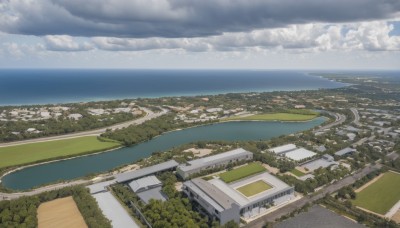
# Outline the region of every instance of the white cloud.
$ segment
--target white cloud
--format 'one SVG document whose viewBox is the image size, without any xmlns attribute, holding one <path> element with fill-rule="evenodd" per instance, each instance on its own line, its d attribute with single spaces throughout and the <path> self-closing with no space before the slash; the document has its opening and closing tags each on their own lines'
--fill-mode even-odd
<svg viewBox="0 0 400 228">
<path fill-rule="evenodd" d="M 390 31 L 393 29 L 393 25 L 382 21 L 369 22 L 346 24 L 307 24 L 293 25 L 283 28 L 255 30 L 251 32 L 247 32 L 225 33 L 219 36 L 192 38 L 152 38 L 144 39 L 124 38 L 102 37 L 96 37 L 91 40 L 97 48 L 110 51 L 139 51 L 157 49 L 180 49 L 192 52 L 215 51 L 239 51 L 245 49 L 286 50 L 297 53 L 308 52 L 322 52 L 334 50 L 350 51 L 353 50 L 382 51 L 396 51 L 400 50 L 400 36 L 389 36 Z"/>
<path fill-rule="evenodd" d="M 66 35 L 48 35 L 43 38 L 45 42 L 46 46 L 47 49 L 53 51 L 74 51 L 72 52 L 81 51 L 86 51 L 94 49 L 92 44 L 87 42 L 79 43 L 75 42 L 73 38 L 73 37 Z"/>
</svg>

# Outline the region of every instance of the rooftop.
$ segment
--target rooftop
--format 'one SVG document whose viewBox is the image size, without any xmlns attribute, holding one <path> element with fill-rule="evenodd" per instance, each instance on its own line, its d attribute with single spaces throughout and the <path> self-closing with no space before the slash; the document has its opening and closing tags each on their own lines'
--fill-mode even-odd
<svg viewBox="0 0 400 228">
<path fill-rule="evenodd" d="M 150 188 L 154 186 L 158 186 L 162 184 L 154 175 L 149 176 L 145 177 L 144 177 L 133 181 L 128 184 L 135 193 L 139 191 L 144 190 L 148 188 Z"/>
<path fill-rule="evenodd" d="M 131 180 L 137 179 L 143 177 L 162 171 L 163 171 L 174 168 L 178 166 L 178 163 L 174 160 L 170 160 L 166 162 L 165 162 L 155 165 L 143 168 L 133 171 L 129 172 L 125 172 L 120 174 L 115 175 L 116 177 L 117 182 L 122 183 L 120 182 L 125 182 Z"/>
<path fill-rule="evenodd" d="M 280 180 L 274 176 L 266 172 L 247 178 L 245 178 L 232 184 L 227 184 L 219 179 L 213 179 L 208 182 L 215 186 L 227 195 L 231 197 L 242 207 L 244 207 L 263 198 L 267 198 L 275 193 L 292 188 L 284 182 Z M 260 193 L 250 197 L 246 197 L 236 190 L 236 189 L 240 187 L 254 182 L 260 180 L 262 180 L 269 184 L 272 188 Z"/>
<path fill-rule="evenodd" d="M 285 154 L 285 156 L 293 160 L 298 161 L 308 158 L 312 157 L 317 154 L 313 152 L 303 148 L 300 148 L 289 152 Z"/>
<path fill-rule="evenodd" d="M 277 154 L 288 152 L 292 150 L 295 150 L 297 148 L 296 145 L 292 144 L 287 144 L 285 145 L 284 145 L 276 147 L 269 149 L 269 151 L 270 151 Z"/>
<path fill-rule="evenodd" d="M 187 171 L 200 168 L 204 166 L 221 162 L 237 156 L 244 155 L 249 154 L 247 155 L 252 155 L 252 153 L 241 148 L 240 148 L 233 150 L 215 155 L 194 160 L 186 162 L 188 163 L 179 165 L 179 169 L 183 171 Z"/>
<path fill-rule="evenodd" d="M 355 151 L 356 151 L 356 150 L 349 147 L 345 148 L 336 152 L 335 151 L 335 155 L 342 156 L 346 154 L 351 153 Z"/>
</svg>

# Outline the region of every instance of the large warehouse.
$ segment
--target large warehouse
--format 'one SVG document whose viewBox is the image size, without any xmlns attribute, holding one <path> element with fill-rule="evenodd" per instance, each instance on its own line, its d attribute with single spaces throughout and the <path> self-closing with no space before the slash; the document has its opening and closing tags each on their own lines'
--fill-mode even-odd
<svg viewBox="0 0 400 228">
<path fill-rule="evenodd" d="M 241 148 L 237 149 L 233 150 L 219 154 L 195 160 L 189 161 L 186 164 L 182 164 L 177 167 L 177 173 L 181 178 L 186 179 L 190 177 L 191 175 L 199 173 L 204 170 L 208 169 L 212 169 L 218 167 L 222 167 L 227 165 L 230 163 L 247 160 L 252 160 L 254 154 Z"/>
<path fill-rule="evenodd" d="M 265 205 L 278 205 L 294 198 L 294 188 L 288 185 L 272 175 L 264 171 L 263 173 L 247 177 L 231 183 L 226 183 L 218 177 L 207 181 L 201 178 L 197 178 L 184 182 L 183 187 L 183 191 L 187 194 L 190 199 L 199 203 L 204 210 L 209 214 L 211 218 L 216 219 L 222 225 L 232 220 L 239 223 L 240 217 L 249 218 L 257 215 L 266 211 Z M 261 184 L 268 186 L 265 190 L 254 193 L 250 193 L 243 191 L 244 187 L 251 191 L 252 186 Z"/>
</svg>

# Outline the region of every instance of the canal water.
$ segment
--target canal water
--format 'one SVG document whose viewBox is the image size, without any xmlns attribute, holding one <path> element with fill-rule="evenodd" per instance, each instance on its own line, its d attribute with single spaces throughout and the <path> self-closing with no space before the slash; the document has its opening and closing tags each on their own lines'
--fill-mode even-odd
<svg viewBox="0 0 400 228">
<path fill-rule="evenodd" d="M 5 176 L 2 180 L 2 184 L 6 187 L 13 189 L 24 190 L 40 185 L 46 184 L 60 180 L 68 180 L 84 176 L 92 173 L 103 172 L 125 164 L 132 163 L 140 159 L 148 157 L 155 152 L 163 151 L 185 144 L 198 141 L 223 140 L 232 141 L 239 141 L 267 139 L 306 130 L 322 124 L 325 120 L 322 116 L 311 121 L 305 122 L 262 122 L 256 121 L 234 122 L 228 122 L 202 126 L 176 131 L 169 132 L 146 142 L 130 147 L 125 147 L 109 152 L 91 155 L 29 167 L 12 173 Z"/>
</svg>

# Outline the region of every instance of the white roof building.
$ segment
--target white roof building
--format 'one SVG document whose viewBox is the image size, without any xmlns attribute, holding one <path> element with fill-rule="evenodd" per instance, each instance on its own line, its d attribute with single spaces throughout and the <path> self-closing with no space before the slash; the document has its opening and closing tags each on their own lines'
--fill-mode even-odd
<svg viewBox="0 0 400 228">
<path fill-rule="evenodd" d="M 157 176 L 151 175 L 153 176 L 149 176 L 138 179 L 133 181 L 128 184 L 135 193 L 147 190 L 148 189 L 160 186 L 162 185 L 161 181 L 160 181 L 155 177 Z"/>
<path fill-rule="evenodd" d="M 76 120 L 78 120 L 83 117 L 81 114 L 77 113 L 73 113 L 73 114 L 68 115 L 68 118 Z"/>
<path fill-rule="evenodd" d="M 286 153 L 293 150 L 297 149 L 296 145 L 292 144 L 288 144 L 284 145 L 276 147 L 269 149 L 269 151 L 274 153 L 277 154 Z"/>
<path fill-rule="evenodd" d="M 316 155 L 317 154 L 313 152 L 303 148 L 300 148 L 286 153 L 285 156 L 295 161 L 300 161 L 304 159 L 310 158 Z"/>
</svg>

